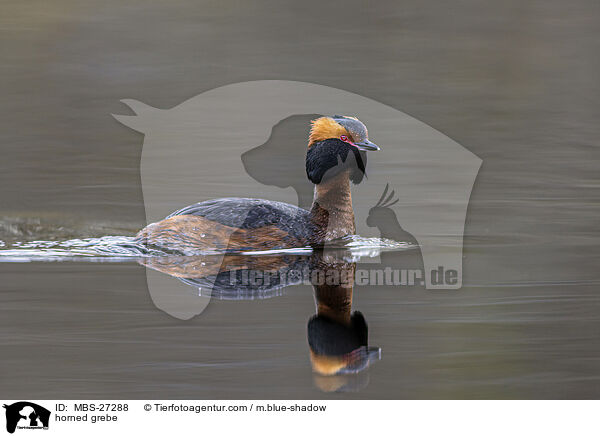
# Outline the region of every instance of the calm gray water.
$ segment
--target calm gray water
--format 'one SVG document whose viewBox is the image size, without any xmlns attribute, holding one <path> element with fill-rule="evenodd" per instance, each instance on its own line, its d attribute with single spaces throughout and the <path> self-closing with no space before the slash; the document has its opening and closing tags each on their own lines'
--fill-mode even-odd
<svg viewBox="0 0 600 436">
<path fill-rule="evenodd" d="M 136 262 L 0 262 L 0 389 L 7 398 L 594 398 L 600 397 L 599 193 L 598 165 L 600 154 L 599 7 L 596 1 L 496 2 L 397 2 L 326 4 L 308 1 L 251 3 L 237 2 L 105 2 L 4 2 L 0 7 L 0 91 L 0 240 L 6 244 L 132 234 L 145 225 L 139 167 L 143 137 L 115 121 L 109 114 L 125 112 L 119 99 L 134 98 L 167 109 L 201 92 L 231 83 L 251 80 L 280 79 L 318 83 L 361 94 L 412 115 L 460 143 L 484 161 L 473 190 L 466 225 L 463 289 L 456 291 L 431 291 L 415 288 L 356 287 L 352 306 L 363 313 L 369 325 L 369 342 L 382 348 L 382 360 L 371 365 L 352 392 L 327 394 L 311 372 L 306 333 L 308 319 L 316 312 L 311 286 L 287 287 L 279 297 L 249 301 L 212 300 L 202 315 L 183 322 L 157 309 L 147 292 L 145 268 Z M 215 186 L 204 180 L 215 196 L 235 196 L 236 184 Z M 355 204 L 374 205 L 381 192 L 354 198 Z M 389 151 L 385 161 L 401 165 L 401 155 Z"/>
</svg>

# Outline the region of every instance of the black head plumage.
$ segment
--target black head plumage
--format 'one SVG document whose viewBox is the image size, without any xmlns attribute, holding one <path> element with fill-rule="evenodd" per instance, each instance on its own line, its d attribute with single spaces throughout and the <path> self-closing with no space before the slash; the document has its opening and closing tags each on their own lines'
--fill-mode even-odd
<svg viewBox="0 0 600 436">
<path fill-rule="evenodd" d="M 308 149 L 306 159 L 306 172 L 310 181 L 315 184 L 319 184 L 330 179 L 342 172 L 348 170 L 350 179 L 355 184 L 360 183 L 365 175 L 367 160 L 366 153 L 338 139 L 328 139 L 315 144 Z"/>
</svg>

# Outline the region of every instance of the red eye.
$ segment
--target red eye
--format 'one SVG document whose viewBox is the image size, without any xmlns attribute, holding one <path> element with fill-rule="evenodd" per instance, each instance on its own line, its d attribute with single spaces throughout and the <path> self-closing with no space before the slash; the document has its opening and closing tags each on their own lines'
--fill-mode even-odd
<svg viewBox="0 0 600 436">
<path fill-rule="evenodd" d="M 348 141 L 348 137 L 345 135 L 341 135 L 340 138 L 342 141 L 346 142 Z"/>
</svg>

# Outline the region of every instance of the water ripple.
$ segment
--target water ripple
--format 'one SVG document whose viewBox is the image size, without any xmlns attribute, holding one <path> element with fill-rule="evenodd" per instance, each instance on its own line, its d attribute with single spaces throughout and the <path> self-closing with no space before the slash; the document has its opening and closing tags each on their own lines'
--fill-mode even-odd
<svg viewBox="0 0 600 436">
<path fill-rule="evenodd" d="M 39 240 L 8 243 L 0 240 L 0 262 L 19 262 L 73 260 L 88 260 L 92 261 L 117 262 L 132 260 L 142 257 L 168 256 L 172 253 L 150 248 L 135 241 L 133 237 L 125 236 L 104 236 L 97 238 L 70 239 L 63 241 L 55 241 Z M 365 257 L 375 257 L 383 251 L 397 251 L 411 249 L 417 247 L 409 243 L 377 238 L 364 238 L 356 235 L 343 238 L 328 245 L 329 249 L 337 249 L 346 251 L 354 259 Z M 276 250 L 246 251 L 240 253 L 246 255 L 259 255 L 282 254 L 309 255 L 313 252 L 311 247 L 299 247 L 290 249 Z M 203 254 L 225 254 L 214 250 Z"/>
</svg>

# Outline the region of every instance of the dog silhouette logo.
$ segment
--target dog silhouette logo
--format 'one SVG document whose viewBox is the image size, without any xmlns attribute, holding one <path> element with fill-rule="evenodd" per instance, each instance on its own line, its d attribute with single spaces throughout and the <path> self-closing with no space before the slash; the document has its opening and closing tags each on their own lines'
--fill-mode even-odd
<svg viewBox="0 0 600 436">
<path fill-rule="evenodd" d="M 305 139 L 309 133 L 311 121 L 324 115 L 319 114 L 308 114 L 306 115 L 293 115 L 277 123 L 272 129 L 271 135 L 266 142 L 243 153 L 241 159 L 245 170 L 250 177 L 262 184 L 269 186 L 273 186 L 284 189 L 290 187 L 295 191 L 298 197 L 298 207 L 310 209 L 313 199 L 314 185 L 307 179 L 305 163 L 306 148 Z M 278 163 L 270 166 L 268 171 L 265 171 L 265 161 Z"/>
<path fill-rule="evenodd" d="M 50 416 L 51 412 L 45 408 L 37 404 L 30 402 L 23 401 L 3 406 L 6 410 L 6 428 L 9 433 L 14 433 L 17 428 L 22 429 L 48 429 Z"/>
</svg>

